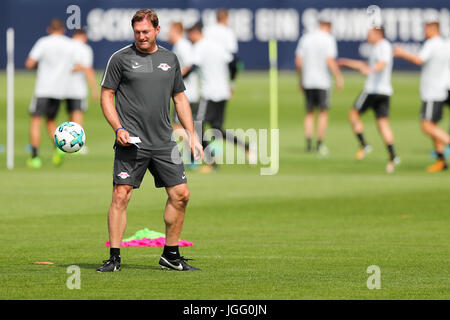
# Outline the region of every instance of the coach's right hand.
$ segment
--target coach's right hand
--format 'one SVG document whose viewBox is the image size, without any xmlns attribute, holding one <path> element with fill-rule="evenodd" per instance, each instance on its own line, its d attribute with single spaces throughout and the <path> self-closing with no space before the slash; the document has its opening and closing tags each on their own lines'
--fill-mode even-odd
<svg viewBox="0 0 450 320">
<path fill-rule="evenodd" d="M 128 146 L 132 145 L 128 142 L 130 139 L 130 137 L 129 132 L 124 129 L 119 129 L 116 134 L 116 141 L 119 145 L 124 146 Z"/>
</svg>

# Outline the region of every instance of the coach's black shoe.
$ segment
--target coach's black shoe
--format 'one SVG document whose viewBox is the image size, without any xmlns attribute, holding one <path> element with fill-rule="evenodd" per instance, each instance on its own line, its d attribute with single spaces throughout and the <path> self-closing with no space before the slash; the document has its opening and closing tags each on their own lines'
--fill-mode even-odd
<svg viewBox="0 0 450 320">
<path fill-rule="evenodd" d="M 191 266 L 185 262 L 189 260 L 194 260 L 192 259 L 187 259 L 183 257 L 177 258 L 179 259 L 170 260 L 167 258 L 163 256 L 161 256 L 159 263 L 161 269 L 166 270 L 188 271 L 196 271 L 201 269 Z"/>
<path fill-rule="evenodd" d="M 114 259 L 113 257 L 108 260 L 104 260 L 103 263 L 104 263 L 103 266 L 102 266 L 95 270 L 98 272 L 109 272 L 120 271 L 120 260 Z"/>
</svg>

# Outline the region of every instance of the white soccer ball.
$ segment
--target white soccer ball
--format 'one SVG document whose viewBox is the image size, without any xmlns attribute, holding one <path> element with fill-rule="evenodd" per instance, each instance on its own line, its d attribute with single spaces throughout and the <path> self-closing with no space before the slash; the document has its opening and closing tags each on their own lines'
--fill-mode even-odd
<svg viewBox="0 0 450 320">
<path fill-rule="evenodd" d="M 60 124 L 56 130 L 54 136 L 54 140 L 57 147 L 61 150 L 68 153 L 73 153 L 78 151 L 85 145 L 86 135 L 84 129 L 78 123 L 72 122 L 65 122 Z"/>
</svg>

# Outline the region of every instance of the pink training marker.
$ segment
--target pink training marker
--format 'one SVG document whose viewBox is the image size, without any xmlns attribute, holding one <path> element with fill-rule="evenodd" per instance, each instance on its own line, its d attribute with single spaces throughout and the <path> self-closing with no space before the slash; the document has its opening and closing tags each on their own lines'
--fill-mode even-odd
<svg viewBox="0 0 450 320">
<path fill-rule="evenodd" d="M 55 263 L 51 262 L 34 262 L 31 264 L 44 265 L 52 265 Z"/>
<path fill-rule="evenodd" d="M 121 245 L 123 247 L 164 247 L 165 243 L 165 238 L 163 237 L 159 238 L 150 239 L 148 238 L 139 239 L 135 239 L 130 241 L 122 242 Z M 180 247 L 193 246 L 193 242 L 191 242 L 184 240 L 179 240 L 178 244 Z M 105 245 L 106 247 L 110 246 L 110 242 L 106 240 Z"/>
</svg>

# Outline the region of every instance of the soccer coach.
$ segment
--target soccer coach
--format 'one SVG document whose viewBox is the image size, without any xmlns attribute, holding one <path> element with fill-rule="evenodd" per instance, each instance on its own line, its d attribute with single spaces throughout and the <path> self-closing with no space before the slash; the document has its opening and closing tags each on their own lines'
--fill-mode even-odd
<svg viewBox="0 0 450 320">
<path fill-rule="evenodd" d="M 176 111 L 181 123 L 189 135 L 191 151 L 197 161 L 203 157 L 203 151 L 201 145 L 195 137 L 193 121 L 189 103 L 184 93 L 185 87 L 183 83 L 178 60 L 174 54 L 156 43 L 160 28 L 157 15 L 153 10 L 145 9 L 136 12 L 131 21 L 135 42 L 115 52 L 108 61 L 101 84 L 101 105 L 104 116 L 115 132 L 116 137 L 114 162 L 112 202 L 108 212 L 108 222 L 110 246 L 110 258 L 96 271 L 103 272 L 120 271 L 120 245 L 126 226 L 126 209 L 133 190 L 139 187 L 147 169 L 152 173 L 156 187 L 165 187 L 168 197 L 164 213 L 164 219 L 166 227 L 166 241 L 163 253 L 159 262 L 162 269 L 182 270 L 199 270 L 187 264 L 185 258 L 180 256 L 178 248 L 178 240 L 181 233 L 186 208 L 190 195 L 184 170 L 178 150 L 172 152 L 177 146 L 172 137 L 172 127 L 170 123 L 170 99 L 173 99 Z"/>
</svg>

